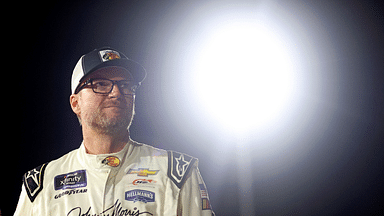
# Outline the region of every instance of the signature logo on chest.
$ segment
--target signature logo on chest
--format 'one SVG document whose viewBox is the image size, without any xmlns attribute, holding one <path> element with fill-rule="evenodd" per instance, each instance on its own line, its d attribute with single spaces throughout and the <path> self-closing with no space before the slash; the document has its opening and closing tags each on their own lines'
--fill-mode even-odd
<svg viewBox="0 0 384 216">
<path fill-rule="evenodd" d="M 77 207 L 73 208 L 68 212 L 67 216 L 107 216 L 111 215 L 116 216 L 130 216 L 149 215 L 153 215 L 153 214 L 147 211 L 141 211 L 136 207 L 133 208 L 133 210 L 129 209 L 126 209 L 122 207 L 122 203 L 118 200 L 116 200 L 115 204 L 102 211 L 99 213 L 94 213 L 94 208 L 93 210 L 91 206 L 86 210 L 84 211 L 81 207 Z"/>
</svg>

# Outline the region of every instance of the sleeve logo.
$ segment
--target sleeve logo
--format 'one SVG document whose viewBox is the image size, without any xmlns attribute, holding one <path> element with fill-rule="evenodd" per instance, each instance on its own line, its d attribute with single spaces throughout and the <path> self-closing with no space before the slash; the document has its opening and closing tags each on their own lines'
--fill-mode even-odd
<svg viewBox="0 0 384 216">
<path fill-rule="evenodd" d="M 170 151 L 168 151 L 168 175 L 175 184 L 176 184 L 180 189 L 186 180 L 188 175 L 188 174 L 193 166 L 193 165 L 197 159 L 187 155 L 176 152 Z"/>
<path fill-rule="evenodd" d="M 46 167 L 48 163 L 45 163 L 27 172 L 23 177 L 23 181 L 27 194 L 31 201 L 32 202 L 34 201 L 38 194 L 43 188 L 43 184 L 44 172 Z"/>
</svg>

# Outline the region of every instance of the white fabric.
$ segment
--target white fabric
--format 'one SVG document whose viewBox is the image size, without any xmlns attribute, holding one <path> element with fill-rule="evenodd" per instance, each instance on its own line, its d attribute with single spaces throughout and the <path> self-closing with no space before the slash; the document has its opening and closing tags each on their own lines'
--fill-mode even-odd
<svg viewBox="0 0 384 216">
<path fill-rule="evenodd" d="M 71 81 L 71 90 L 73 95 L 77 87 L 80 82 L 81 78 L 83 77 L 84 73 L 82 65 L 82 60 L 84 56 L 82 56 L 77 63 L 73 71 Z"/>
<path fill-rule="evenodd" d="M 118 153 L 99 155 L 88 155 L 83 144 L 77 149 L 72 151 L 58 159 L 48 163 L 44 173 L 43 189 L 37 195 L 32 203 L 23 184 L 15 216 L 55 216 L 62 215 L 71 216 L 90 215 L 94 216 L 131 215 L 162 215 L 169 216 L 176 215 L 205 216 L 213 214 L 210 208 L 204 210 L 208 196 L 204 183 L 200 175 L 196 162 L 189 173 L 186 180 L 181 189 L 167 176 L 169 156 L 166 151 L 132 141 L 131 141 Z M 114 156 L 120 159 L 120 164 L 116 167 L 108 166 L 103 160 L 109 156 Z"/>
</svg>

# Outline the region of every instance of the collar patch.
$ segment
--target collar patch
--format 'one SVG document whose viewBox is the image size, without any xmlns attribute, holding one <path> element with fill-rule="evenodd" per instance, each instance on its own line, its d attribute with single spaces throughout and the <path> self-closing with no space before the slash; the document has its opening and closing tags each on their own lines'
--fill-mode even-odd
<svg viewBox="0 0 384 216">
<path fill-rule="evenodd" d="M 112 167 L 116 167 L 119 166 L 120 162 L 120 159 L 118 157 L 114 156 L 110 156 L 106 157 L 105 159 L 103 159 L 102 163 L 108 165 Z"/>
</svg>

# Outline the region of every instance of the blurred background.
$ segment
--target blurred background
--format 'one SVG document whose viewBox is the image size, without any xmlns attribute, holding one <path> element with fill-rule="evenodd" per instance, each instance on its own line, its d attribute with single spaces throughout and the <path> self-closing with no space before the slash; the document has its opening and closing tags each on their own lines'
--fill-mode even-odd
<svg viewBox="0 0 384 216">
<path fill-rule="evenodd" d="M 13 193 L 3 192 L 0 205 L 3 215 L 13 215 L 21 189 L 23 173 L 43 163 L 57 158 L 78 147 L 82 141 L 81 128 L 69 105 L 70 81 L 73 68 L 81 55 L 100 47 L 110 46 L 119 50 L 146 67 L 148 75 L 136 96 L 136 115 L 130 131 L 132 139 L 160 148 L 182 152 L 199 158 L 199 168 L 207 186 L 212 206 L 217 215 L 382 215 L 384 211 L 383 157 L 384 119 L 384 74 L 384 26 L 383 5 L 377 1 L 243 1 L 156 1 L 137 0 L 133 1 L 74 1 L 28 2 L 11 7 L 12 17 L 4 17 L 6 41 L 3 50 L 3 62 L 11 62 L 11 71 L 3 70 L 12 91 L 4 93 L 6 111 L 15 121 L 2 120 L 9 126 L 4 135 L 11 138 L 4 142 L 2 153 L 5 158 L 5 171 L 2 175 L 3 191 L 7 185 Z"/>
</svg>

